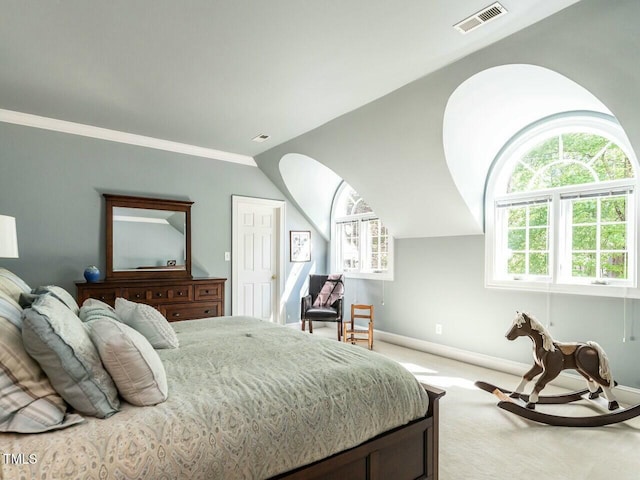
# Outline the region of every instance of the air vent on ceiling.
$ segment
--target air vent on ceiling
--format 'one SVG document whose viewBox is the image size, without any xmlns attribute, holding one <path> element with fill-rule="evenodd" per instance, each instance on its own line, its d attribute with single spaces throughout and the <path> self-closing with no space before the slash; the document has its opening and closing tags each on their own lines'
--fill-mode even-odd
<svg viewBox="0 0 640 480">
<path fill-rule="evenodd" d="M 252 139 L 254 142 L 261 143 L 269 139 L 270 137 L 270 135 L 264 134 L 260 134 Z"/>
<path fill-rule="evenodd" d="M 498 2 L 495 3 L 474 14 L 453 26 L 455 29 L 464 34 L 484 24 L 489 21 L 494 19 L 507 13 L 507 10 Z"/>
</svg>

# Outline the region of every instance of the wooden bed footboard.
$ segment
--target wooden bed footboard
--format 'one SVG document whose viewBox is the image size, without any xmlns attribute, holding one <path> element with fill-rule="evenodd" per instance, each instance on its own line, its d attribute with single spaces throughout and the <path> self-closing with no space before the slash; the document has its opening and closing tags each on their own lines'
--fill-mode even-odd
<svg viewBox="0 0 640 480">
<path fill-rule="evenodd" d="M 326 480 L 384 480 L 388 479 L 401 480 L 412 480 L 419 479 L 438 480 L 439 416 L 439 399 L 445 395 L 445 390 L 422 384 L 429 397 L 429 407 L 426 416 L 379 435 L 358 446 L 311 464 L 277 476 L 272 479 L 301 480 L 321 479 Z"/>
</svg>

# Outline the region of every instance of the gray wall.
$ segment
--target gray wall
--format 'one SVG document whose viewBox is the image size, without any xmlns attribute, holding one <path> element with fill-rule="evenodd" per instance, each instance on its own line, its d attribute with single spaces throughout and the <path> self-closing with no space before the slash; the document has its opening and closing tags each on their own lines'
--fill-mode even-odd
<svg viewBox="0 0 640 480">
<path fill-rule="evenodd" d="M 640 154 L 640 96 L 637 91 L 640 80 L 640 40 L 636 20 L 640 14 L 640 3 L 636 0 L 583 0 L 573 6 L 514 35 L 412 83 L 382 98 L 258 156 L 256 161 L 269 177 L 286 192 L 277 168 L 280 157 L 291 152 L 308 155 L 337 172 L 364 196 L 386 223 L 400 225 L 414 219 L 439 218 L 432 214 L 446 204 L 460 205 L 460 195 L 450 193 L 453 182 L 447 173 L 442 141 L 442 121 L 448 98 L 462 82 L 479 72 L 498 65 L 522 63 L 542 66 L 557 71 L 588 89 L 614 113 L 627 133 L 636 152 Z M 615 376 L 622 384 L 640 388 L 640 342 L 629 338 L 638 328 L 639 302 L 612 298 L 562 295 L 484 289 L 484 235 L 454 237 L 397 239 L 395 246 L 396 264 L 394 282 L 347 280 L 347 296 L 354 295 L 376 304 L 376 327 L 386 331 L 516 361 L 531 362 L 529 341 L 507 342 L 503 336 L 517 310 L 528 310 L 544 322 L 553 321 L 551 332 L 558 340 L 594 340 L 602 344 L 609 355 Z M 388 209 L 383 200 L 394 197 L 394 191 L 413 185 L 407 178 L 418 178 L 422 189 L 437 193 L 438 200 Z M 443 324 L 443 335 L 435 335 L 435 323 Z M 624 321 L 629 336 L 622 342 Z M 457 221 L 468 221 L 468 216 L 460 216 Z M 456 222 L 447 219 L 449 229 Z"/>
<path fill-rule="evenodd" d="M 561 341 L 598 341 L 607 352 L 616 378 L 624 385 L 640 387 L 640 372 L 637 367 L 640 360 L 640 342 L 630 339 L 638 333 L 639 305 L 638 300 L 602 297 L 567 295 L 488 289 L 484 288 L 484 235 L 422 239 L 409 239 L 396 241 L 396 281 L 386 284 L 385 301 L 377 326 L 383 330 L 484 354 L 531 364 L 531 342 L 527 339 L 519 339 L 513 342 L 507 341 L 504 336 L 518 310 L 531 312 L 544 323 L 551 322 L 550 330 L 554 338 Z M 442 335 L 435 335 L 435 323 L 440 323 L 443 328 Z M 626 321 L 627 339 L 623 342 Z"/>
<path fill-rule="evenodd" d="M 224 262 L 224 251 L 231 251 L 231 194 L 282 200 L 284 196 L 258 168 L 31 128 L 0 123 L 0 214 L 16 216 L 20 259 L 0 259 L 0 265 L 13 271 L 33 287 L 45 284 L 57 284 L 75 293 L 74 281 L 83 280 L 83 270 L 88 265 L 94 264 L 105 272 L 105 222 L 103 193 L 112 193 L 192 200 L 192 260 L 194 276 L 226 277 L 226 314 L 231 313 L 231 262 Z M 288 272 L 295 268 L 301 268 L 299 281 L 293 282 L 286 308 L 288 318 L 296 319 L 304 274 L 315 264 L 325 265 L 326 242 L 314 242 L 313 262 L 302 264 L 285 263 Z M 286 230 L 293 229 L 311 230 L 313 240 L 321 238 L 293 205 L 287 202 L 286 212 L 287 220 Z"/>
</svg>

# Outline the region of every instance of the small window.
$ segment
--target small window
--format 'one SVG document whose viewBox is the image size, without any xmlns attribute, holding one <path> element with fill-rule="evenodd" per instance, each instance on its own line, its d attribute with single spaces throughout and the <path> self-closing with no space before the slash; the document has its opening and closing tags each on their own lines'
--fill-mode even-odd
<svg viewBox="0 0 640 480">
<path fill-rule="evenodd" d="M 565 260 L 566 266 L 565 281 L 631 284 L 630 265 L 630 239 L 634 226 L 627 221 L 630 203 L 633 203 L 633 193 L 628 191 L 610 192 L 585 197 L 571 198 L 562 197 L 562 208 L 568 221 L 566 227 L 566 249 Z"/>
<path fill-rule="evenodd" d="M 333 233 L 332 242 L 332 271 L 343 272 L 348 276 L 364 278 L 375 278 L 389 280 L 393 280 L 393 240 L 387 229 L 370 207 L 354 189 L 344 182 L 337 191 L 334 201 L 332 220 Z"/>
<path fill-rule="evenodd" d="M 517 279 L 530 278 L 545 278 L 549 276 L 550 272 L 549 239 L 550 226 L 549 207 L 549 198 L 539 200 L 533 200 L 511 204 L 497 205 L 497 211 L 499 218 L 499 223 L 504 226 L 499 250 L 503 258 L 501 262 L 507 276 Z"/>
<path fill-rule="evenodd" d="M 563 116 L 540 123 L 511 141 L 498 160 L 488 183 L 485 211 L 487 242 L 487 284 L 493 286 L 555 289 L 559 291 L 586 293 L 572 286 L 607 286 L 637 287 L 636 268 L 637 202 L 635 193 L 637 186 L 635 167 L 637 163 L 623 131 L 615 121 L 598 117 Z"/>
</svg>

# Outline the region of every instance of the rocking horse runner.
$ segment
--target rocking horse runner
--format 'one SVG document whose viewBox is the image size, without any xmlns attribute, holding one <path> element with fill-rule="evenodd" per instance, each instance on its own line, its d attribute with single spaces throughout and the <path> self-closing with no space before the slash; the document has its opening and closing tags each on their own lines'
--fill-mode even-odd
<svg viewBox="0 0 640 480">
<path fill-rule="evenodd" d="M 589 399 L 597 399 L 602 391 L 608 402 L 609 411 L 618 410 L 619 406 L 612 391 L 615 384 L 611 375 L 606 354 L 596 342 L 576 343 L 567 343 L 555 342 L 545 327 L 533 317 L 518 311 L 511 328 L 506 335 L 506 339 L 513 340 L 521 336 L 528 336 L 533 342 L 534 366 L 524 374 L 520 383 L 513 392 L 495 386 L 484 382 L 476 382 L 476 386 L 497 395 L 502 400 L 498 405 L 502 408 L 534 421 L 561 426 L 599 426 L 627 420 L 640 414 L 640 405 L 608 414 L 589 417 L 564 417 L 535 412 L 535 404 L 567 403 L 581 399 L 584 394 L 589 393 Z M 560 374 L 563 369 L 574 369 L 586 379 L 588 388 L 582 391 L 563 395 L 543 396 L 539 395 L 546 385 Z M 530 395 L 523 395 L 524 387 L 540 374 Z M 526 402 L 526 408 L 511 400 L 507 394 L 512 398 L 521 399 Z"/>
</svg>

